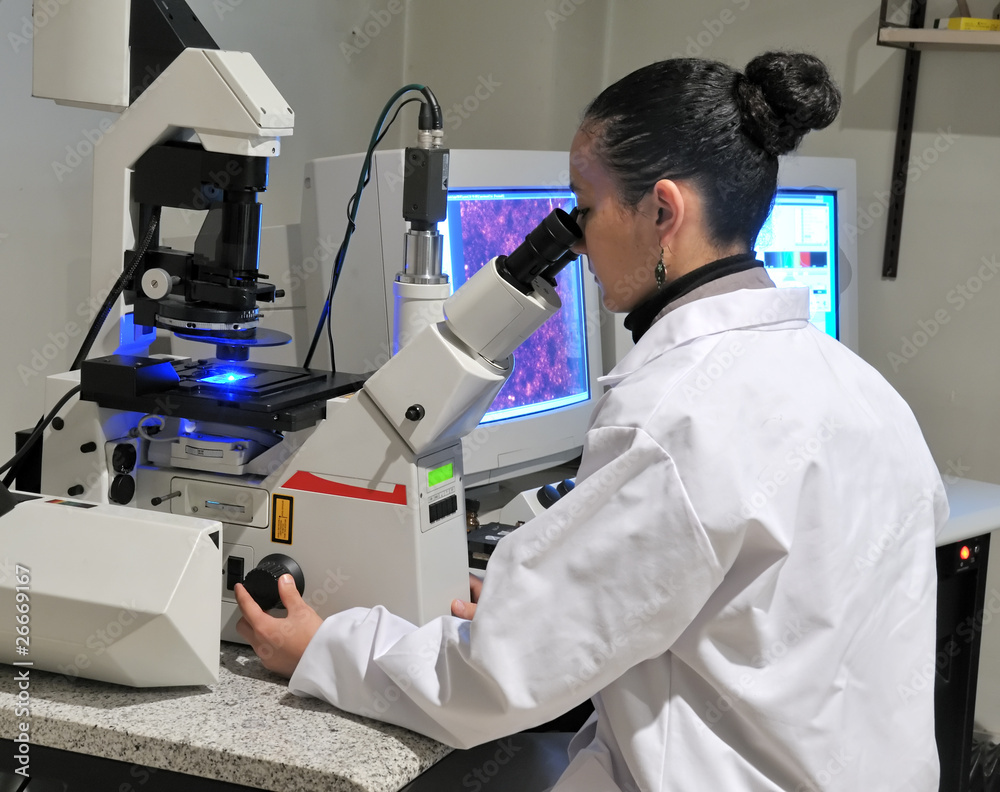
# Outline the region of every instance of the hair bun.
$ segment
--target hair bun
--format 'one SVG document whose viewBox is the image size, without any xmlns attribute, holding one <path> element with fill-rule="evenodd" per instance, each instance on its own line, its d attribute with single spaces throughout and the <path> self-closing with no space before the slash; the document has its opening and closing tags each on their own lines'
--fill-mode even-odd
<svg viewBox="0 0 1000 792">
<path fill-rule="evenodd" d="M 815 57 L 804 53 L 768 52 L 754 58 L 747 66 L 744 75 L 738 75 L 735 84 L 736 99 L 742 116 L 744 132 L 764 150 L 774 156 L 788 153 L 796 148 L 804 135 L 812 130 L 825 128 L 836 118 L 841 102 L 841 94 L 822 61 Z"/>
</svg>

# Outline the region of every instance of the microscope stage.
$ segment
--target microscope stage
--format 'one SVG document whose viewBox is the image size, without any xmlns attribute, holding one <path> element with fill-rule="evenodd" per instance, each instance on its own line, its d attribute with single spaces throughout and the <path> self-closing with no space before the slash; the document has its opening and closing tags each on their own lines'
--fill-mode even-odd
<svg viewBox="0 0 1000 792">
<path fill-rule="evenodd" d="M 81 399 L 96 402 L 100 407 L 248 426 L 271 430 L 294 431 L 311 426 L 324 418 L 327 399 L 355 392 L 362 386 L 367 376 L 257 363 L 236 363 L 214 359 L 174 360 L 114 355 L 85 361 L 81 369 Z"/>
</svg>

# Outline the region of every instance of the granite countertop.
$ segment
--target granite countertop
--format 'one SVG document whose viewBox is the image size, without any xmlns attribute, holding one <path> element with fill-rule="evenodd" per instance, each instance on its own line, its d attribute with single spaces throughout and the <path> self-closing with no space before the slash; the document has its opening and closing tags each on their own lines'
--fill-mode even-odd
<svg viewBox="0 0 1000 792">
<path fill-rule="evenodd" d="M 35 744 L 264 789 L 285 792 L 387 792 L 396 791 L 453 750 L 443 744 L 398 727 L 348 714 L 318 700 L 298 697 L 288 692 L 286 680 L 266 670 L 248 646 L 221 643 L 219 683 L 212 686 L 140 689 L 69 677 L 30 669 L 31 739 Z M 14 705 L 18 690 L 13 666 L 0 665 L 0 735 L 8 739 L 15 733 Z"/>
</svg>

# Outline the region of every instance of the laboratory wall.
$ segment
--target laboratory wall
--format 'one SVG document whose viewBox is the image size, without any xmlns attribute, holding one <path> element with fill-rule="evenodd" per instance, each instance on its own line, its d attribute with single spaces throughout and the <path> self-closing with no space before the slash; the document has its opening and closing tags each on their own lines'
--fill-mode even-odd
<svg viewBox="0 0 1000 792">
<path fill-rule="evenodd" d="M 431 84 L 443 104 L 449 144 L 455 147 L 566 149 L 585 103 L 604 86 L 638 66 L 676 54 L 716 58 L 740 67 L 761 51 L 777 48 L 812 51 L 828 63 L 844 94 L 843 113 L 830 129 L 806 137 L 801 153 L 854 158 L 858 165 L 858 216 L 851 221 L 859 243 L 860 353 L 900 391 L 915 412 L 943 474 L 1000 483 L 1000 343 L 1000 226 L 997 222 L 1000 127 L 1000 53 L 936 52 L 923 54 L 898 278 L 885 281 L 880 274 L 904 54 L 875 45 L 879 0 L 550 0 L 293 0 L 189 0 L 221 47 L 251 50 L 296 111 L 296 134 L 284 140 L 264 203 L 268 226 L 299 221 L 302 165 L 311 158 L 362 150 L 380 109 L 392 91 L 408 80 Z M 0 420 L 0 459 L 12 452 L 11 433 L 39 417 L 43 376 L 65 370 L 77 348 L 89 300 L 92 152 L 112 116 L 31 99 L 31 0 L 0 0 L 0 96 L 3 100 L 3 145 L 0 149 L 0 362 L 4 394 Z M 979 723 L 1000 734 L 1000 657 L 1000 631 L 986 626 Z M 387 138 L 387 146 L 409 143 L 413 114 L 403 110 L 405 128 Z M 929 0 L 928 17 L 949 15 L 955 4 Z M 992 575 L 987 602 L 1000 603 L 1000 577 Z M 994 4 L 973 0 L 973 11 L 988 16 Z"/>
<path fill-rule="evenodd" d="M 448 144 L 455 148 L 541 149 L 567 150 L 586 104 L 603 87 L 605 55 L 613 5 L 609 0 L 571 1 L 506 0 L 502 4 L 485 0 L 412 0 L 406 69 L 408 79 L 430 82 L 442 101 Z"/>
</svg>

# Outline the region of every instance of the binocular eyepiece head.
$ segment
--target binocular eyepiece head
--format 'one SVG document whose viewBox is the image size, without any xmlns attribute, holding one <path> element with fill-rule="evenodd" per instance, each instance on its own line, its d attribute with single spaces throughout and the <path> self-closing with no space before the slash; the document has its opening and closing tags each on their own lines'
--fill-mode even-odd
<svg viewBox="0 0 1000 792">
<path fill-rule="evenodd" d="M 577 213 L 575 208 L 571 214 L 557 207 L 534 229 L 527 235 L 524 242 L 509 255 L 497 262 L 498 270 L 505 279 L 524 293 L 531 292 L 531 282 L 540 276 L 552 281 L 557 273 L 578 256 L 570 248 L 583 239 L 583 233 L 576 221 Z"/>
</svg>

